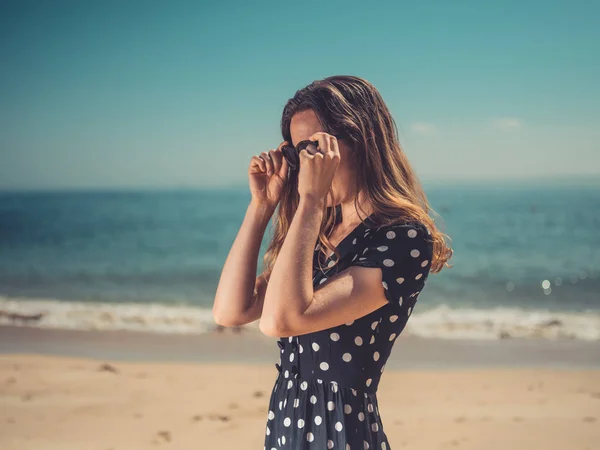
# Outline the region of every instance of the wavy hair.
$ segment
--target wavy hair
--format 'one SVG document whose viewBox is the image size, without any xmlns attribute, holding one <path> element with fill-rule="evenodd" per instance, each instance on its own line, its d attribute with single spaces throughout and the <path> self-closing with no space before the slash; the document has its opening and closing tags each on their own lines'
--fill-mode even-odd
<svg viewBox="0 0 600 450">
<path fill-rule="evenodd" d="M 373 219 L 376 227 L 415 221 L 423 223 L 430 233 L 433 244 L 433 255 L 430 272 L 440 272 L 444 266 L 451 267 L 447 261 L 452 257 L 452 250 L 446 242 L 449 237 L 439 230 L 429 213 L 439 216 L 430 206 L 421 184 L 412 168 L 406 155 L 400 146 L 396 124 L 377 89 L 365 79 L 354 76 L 332 76 L 312 83 L 297 91 L 287 102 L 282 112 L 281 127 L 282 138 L 291 143 L 290 123 L 295 114 L 309 109 L 314 111 L 326 133 L 341 136 L 349 146 L 354 167 L 353 182 L 357 193 L 362 191 L 375 210 Z M 300 201 L 298 190 L 298 172 L 290 171 L 274 219 L 273 234 L 263 260 L 266 279 L 268 280 Z M 319 267 L 321 258 L 333 252 L 339 261 L 339 252 L 331 243 L 328 238 L 338 221 L 337 208 L 325 206 L 321 228 L 319 232 Z M 357 211 L 361 212 L 357 194 L 354 201 Z"/>
</svg>

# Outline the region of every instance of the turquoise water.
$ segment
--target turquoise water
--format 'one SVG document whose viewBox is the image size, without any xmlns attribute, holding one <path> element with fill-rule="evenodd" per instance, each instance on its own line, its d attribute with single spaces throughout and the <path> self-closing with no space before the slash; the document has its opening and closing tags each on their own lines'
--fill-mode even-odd
<svg viewBox="0 0 600 450">
<path fill-rule="evenodd" d="M 13 308 L 27 300 L 105 304 L 176 305 L 206 310 L 210 308 L 222 266 L 241 223 L 250 198 L 247 188 L 173 191 L 0 193 L 0 299 Z M 480 184 L 471 186 L 445 185 L 425 186 L 431 205 L 442 217 L 436 219 L 452 240 L 454 267 L 430 276 L 419 302 L 420 313 L 438 307 L 474 311 L 501 307 L 521 311 L 600 312 L 600 186 L 577 187 L 538 185 L 521 186 Z M 263 241 L 259 265 L 267 244 L 266 236 Z"/>
</svg>

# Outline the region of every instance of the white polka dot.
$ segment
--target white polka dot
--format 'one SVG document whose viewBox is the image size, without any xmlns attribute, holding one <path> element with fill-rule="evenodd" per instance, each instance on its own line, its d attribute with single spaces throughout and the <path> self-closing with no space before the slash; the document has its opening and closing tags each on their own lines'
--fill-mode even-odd
<svg viewBox="0 0 600 450">
<path fill-rule="evenodd" d="M 418 274 L 415 278 L 415 280 L 419 280 L 423 275 L 424 274 Z"/>
<path fill-rule="evenodd" d="M 376 361 L 378 361 L 380 356 L 379 352 L 375 351 L 373 355 L 373 359 Z"/>
<path fill-rule="evenodd" d="M 363 255 L 368 251 L 368 247 L 364 249 L 362 253 Z"/>
<path fill-rule="evenodd" d="M 287 386 L 288 390 L 289 389 L 293 386 L 293 381 L 291 380 L 289 380 Z"/>
<path fill-rule="evenodd" d="M 289 372 L 287 369 L 284 373 L 284 377 L 287 378 L 289 377 Z"/>
<path fill-rule="evenodd" d="M 342 359 L 346 362 L 350 362 L 352 358 L 352 355 L 349 353 L 344 353 L 342 357 Z"/>
<path fill-rule="evenodd" d="M 270 420 L 274 419 L 275 416 L 273 411 L 269 410 L 268 417 L 269 421 Z"/>
<path fill-rule="evenodd" d="M 374 321 L 371 325 L 372 330 L 375 330 L 376 329 L 378 324 L 379 324 L 379 321 Z"/>
<path fill-rule="evenodd" d="M 338 341 L 340 339 L 340 335 L 337 333 L 334 332 L 330 334 L 330 337 L 332 341 Z"/>
<path fill-rule="evenodd" d="M 410 254 L 413 258 L 417 258 L 420 254 L 420 251 L 418 249 L 415 249 L 411 250 Z"/>
<path fill-rule="evenodd" d="M 394 261 L 390 259 L 384 259 L 383 262 L 384 265 L 388 267 L 392 267 L 394 265 Z"/>
<path fill-rule="evenodd" d="M 367 408 L 368 410 L 368 412 L 373 412 L 373 404 L 369 403 Z"/>
<path fill-rule="evenodd" d="M 320 280 L 319 284 L 322 284 L 326 282 L 327 280 L 327 278 L 324 278 Z"/>
<path fill-rule="evenodd" d="M 299 353 L 303 353 L 303 346 L 301 345 L 299 345 Z"/>
<path fill-rule="evenodd" d="M 328 440 L 327 443 L 327 447 L 328 449 L 332 449 L 334 446 L 334 444 L 332 440 Z"/>
<path fill-rule="evenodd" d="M 351 391 L 354 396 L 357 396 L 357 391 L 355 389 L 351 388 Z"/>
<path fill-rule="evenodd" d="M 430 262 L 428 260 L 424 260 L 421 264 L 421 268 L 422 267 L 428 266 L 426 265 Z"/>
<path fill-rule="evenodd" d="M 409 317 L 412 311 L 412 307 L 409 307 L 408 310 L 408 314 L 407 314 Z"/>
<path fill-rule="evenodd" d="M 399 300 L 399 306 L 402 306 L 403 302 L 403 297 L 400 297 Z"/>
<path fill-rule="evenodd" d="M 387 446 L 385 442 L 382 442 L 381 445 L 381 450 L 387 450 Z"/>
<path fill-rule="evenodd" d="M 288 417 L 286 417 L 283 422 L 284 426 L 289 427 L 291 423 L 291 419 Z"/>
<path fill-rule="evenodd" d="M 349 404 L 345 404 L 347 405 L 344 405 L 344 410 L 345 414 L 350 414 L 352 411 L 352 409 L 350 405 Z"/>
<path fill-rule="evenodd" d="M 282 436 L 281 439 L 282 444 L 285 444 L 286 440 L 285 436 Z"/>
<path fill-rule="evenodd" d="M 384 365 L 382 365 L 381 369 L 381 373 L 383 373 L 385 367 L 385 363 Z"/>
<path fill-rule="evenodd" d="M 289 361 L 292 362 L 293 362 L 294 358 L 294 355 L 296 354 L 292 353 L 291 353 L 289 357 Z"/>
<path fill-rule="evenodd" d="M 327 408 L 329 411 L 333 411 L 335 408 L 335 403 L 333 401 L 329 401 L 327 404 Z"/>
<path fill-rule="evenodd" d="M 396 333 L 392 333 L 389 338 L 389 341 L 393 341 L 396 337 Z"/>
<path fill-rule="evenodd" d="M 409 229 L 407 233 L 410 238 L 413 238 L 417 236 L 417 231 L 414 229 Z"/>
<path fill-rule="evenodd" d="M 386 233 L 386 237 L 389 239 L 393 239 L 397 236 L 396 235 L 394 231 L 389 231 Z"/>
<path fill-rule="evenodd" d="M 320 425 L 322 423 L 322 419 L 321 416 L 317 415 L 316 417 L 315 415 L 314 421 L 316 425 Z"/>
<path fill-rule="evenodd" d="M 283 401 L 280 401 L 279 404 L 279 409 L 282 410 L 283 406 Z"/>
<path fill-rule="evenodd" d="M 363 441 L 364 450 L 368 450 L 370 446 L 369 445 L 367 441 Z"/>
<path fill-rule="evenodd" d="M 351 326 L 354 322 L 354 320 L 351 321 L 346 323 L 345 325 L 347 326 Z"/>
<path fill-rule="evenodd" d="M 308 432 L 307 435 L 307 440 L 308 442 L 312 442 L 314 440 L 314 436 L 312 432 Z"/>
<path fill-rule="evenodd" d="M 357 346 L 361 346 L 363 343 L 363 341 L 361 337 L 359 336 L 357 336 L 354 341 Z"/>
<path fill-rule="evenodd" d="M 329 369 L 329 364 L 327 362 L 324 362 L 320 363 L 320 366 L 321 370 L 325 371 Z"/>
<path fill-rule="evenodd" d="M 372 423 L 371 428 L 373 432 L 377 432 L 379 428 L 377 423 Z"/>
<path fill-rule="evenodd" d="M 343 427 L 342 423 L 338 421 L 335 425 L 335 429 L 339 432 L 340 431 L 342 431 Z"/>
<path fill-rule="evenodd" d="M 398 319 L 398 315 L 393 315 L 389 317 L 390 322 L 392 322 L 392 323 L 396 321 Z"/>
<path fill-rule="evenodd" d="M 335 261 L 331 260 L 328 264 L 329 269 L 330 268 L 334 265 L 335 265 Z"/>
<path fill-rule="evenodd" d="M 336 382 L 332 382 L 332 390 L 334 393 L 338 392 L 338 384 Z"/>
<path fill-rule="evenodd" d="M 270 433 L 270 429 L 267 425 L 266 430 L 266 435 L 270 435 L 271 431 Z"/>
<path fill-rule="evenodd" d="M 351 450 L 350 446 L 347 442 L 346 447 L 346 449 L 344 450 Z"/>
<path fill-rule="evenodd" d="M 402 284 L 404 282 L 404 278 L 400 277 L 396 279 L 396 280 L 398 284 Z"/>
<path fill-rule="evenodd" d="M 298 420 L 297 424 L 298 428 L 303 428 L 305 424 L 305 421 L 302 419 L 298 419 Z"/>
<path fill-rule="evenodd" d="M 388 250 L 388 247 L 386 246 L 380 246 L 376 248 L 378 249 L 376 250 L 379 250 L 381 252 Z"/>
<path fill-rule="evenodd" d="M 295 401 L 294 402 L 293 407 L 296 408 L 299 406 L 299 399 L 297 398 L 293 400 Z"/>
<path fill-rule="evenodd" d="M 370 378 L 366 380 L 366 385 L 367 387 L 371 385 L 372 381 L 372 379 Z"/>
<path fill-rule="evenodd" d="M 293 337 L 292 336 L 288 337 L 289 344 L 290 343 L 294 342 L 293 341 Z"/>
<path fill-rule="evenodd" d="M 315 342 L 313 342 L 312 345 L 312 347 L 314 351 L 318 351 L 320 348 L 319 344 Z"/>
<path fill-rule="evenodd" d="M 310 398 L 310 402 L 313 404 L 316 404 L 317 400 L 316 396 L 314 395 L 313 394 Z"/>
<path fill-rule="evenodd" d="M 364 421 L 364 419 L 365 417 L 363 412 L 359 412 L 358 417 L 359 421 Z"/>
<path fill-rule="evenodd" d="M 382 285 L 384 288 L 384 289 L 388 290 L 388 286 L 386 282 L 384 281 L 382 281 Z"/>
<path fill-rule="evenodd" d="M 301 383 L 300 387 L 302 390 L 306 390 L 308 386 L 308 383 L 305 381 Z"/>
<path fill-rule="evenodd" d="M 352 245 L 356 245 L 357 241 L 357 238 L 354 238 L 352 242 L 354 244 Z"/>
<path fill-rule="evenodd" d="M 373 344 L 375 341 L 375 336 L 373 336 L 375 335 L 371 336 L 370 344 Z"/>
<path fill-rule="evenodd" d="M 320 384 L 324 383 L 323 382 L 323 380 L 321 379 L 317 379 L 317 382 Z"/>
</svg>

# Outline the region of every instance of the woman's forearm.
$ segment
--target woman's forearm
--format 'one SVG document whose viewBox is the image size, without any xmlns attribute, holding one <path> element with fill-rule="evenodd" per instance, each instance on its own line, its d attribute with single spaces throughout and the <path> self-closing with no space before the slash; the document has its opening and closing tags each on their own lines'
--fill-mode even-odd
<svg viewBox="0 0 600 450">
<path fill-rule="evenodd" d="M 213 316 L 216 322 L 225 326 L 233 326 L 246 323 L 245 316 L 252 304 L 256 280 L 257 262 L 261 243 L 267 226 L 274 211 L 271 207 L 251 202 L 248 207 L 242 224 L 230 250 L 222 270 L 213 305 Z"/>
<path fill-rule="evenodd" d="M 260 326 L 263 331 L 269 334 L 286 333 L 295 317 L 302 315 L 312 301 L 314 293 L 312 282 L 312 277 L 314 246 L 318 236 L 322 220 L 322 201 L 314 201 L 310 199 L 301 199 L 300 203 L 291 224 L 275 264 L 266 290 Z"/>
</svg>

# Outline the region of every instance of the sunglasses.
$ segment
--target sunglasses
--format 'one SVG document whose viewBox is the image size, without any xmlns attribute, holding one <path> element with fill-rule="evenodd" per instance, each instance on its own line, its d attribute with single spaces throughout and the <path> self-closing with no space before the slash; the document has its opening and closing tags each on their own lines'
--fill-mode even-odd
<svg viewBox="0 0 600 450">
<path fill-rule="evenodd" d="M 303 150 L 307 148 L 311 144 L 318 148 L 319 141 L 304 140 L 299 142 L 295 147 L 291 145 L 282 146 L 281 148 L 282 154 L 288 163 L 290 171 L 296 171 L 299 167 L 299 153 Z M 339 140 L 343 138 L 341 135 L 332 135 Z"/>
</svg>

